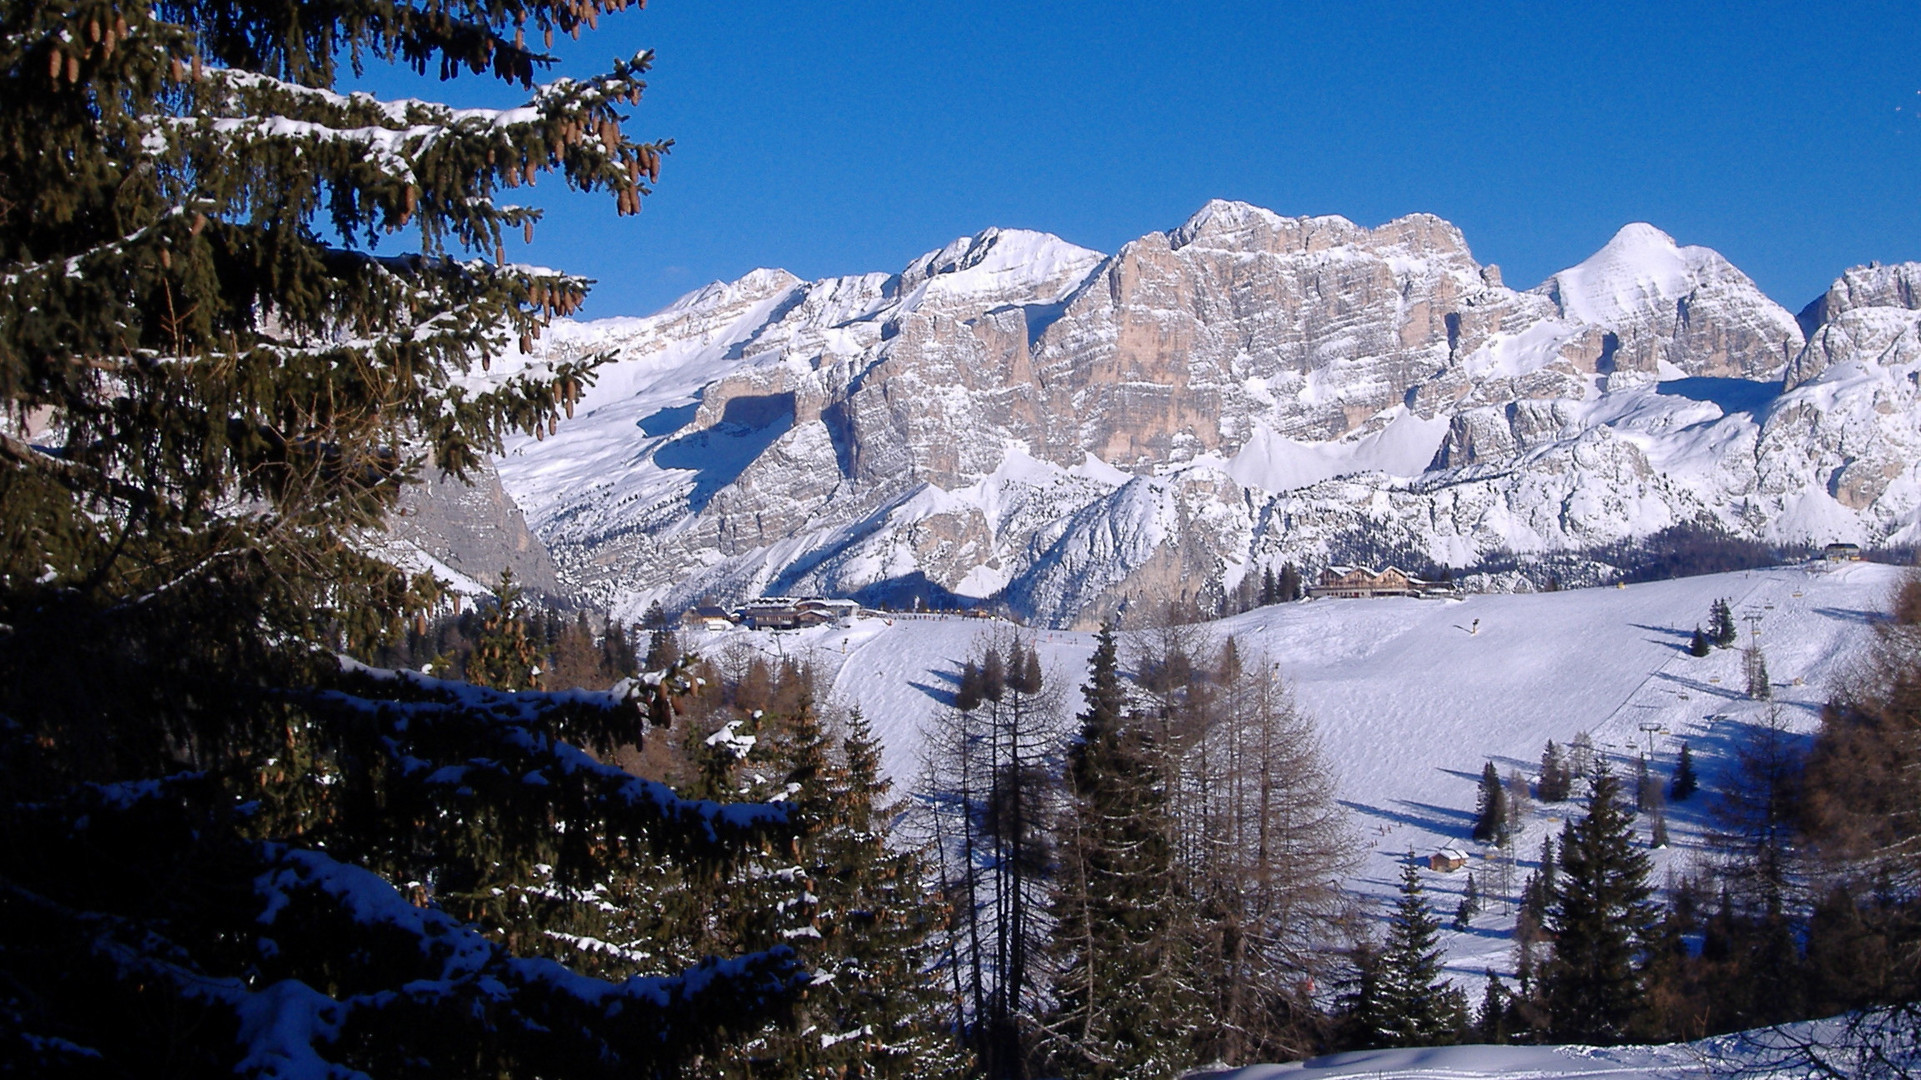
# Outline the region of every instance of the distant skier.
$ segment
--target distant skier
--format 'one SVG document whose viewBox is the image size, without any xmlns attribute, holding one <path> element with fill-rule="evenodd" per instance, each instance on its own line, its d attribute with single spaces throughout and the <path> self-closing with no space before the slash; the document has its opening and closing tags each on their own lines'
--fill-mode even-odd
<svg viewBox="0 0 1921 1080">
<path fill-rule="evenodd" d="M 1479 619 L 1477 618 L 1472 621 L 1470 629 L 1470 635 L 1477 635 L 1478 631 Z"/>
</svg>

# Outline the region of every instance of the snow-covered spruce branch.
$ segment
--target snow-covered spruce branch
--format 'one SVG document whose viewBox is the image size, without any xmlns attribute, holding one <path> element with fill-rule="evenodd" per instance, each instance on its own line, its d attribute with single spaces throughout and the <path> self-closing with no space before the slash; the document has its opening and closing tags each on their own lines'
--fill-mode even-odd
<svg viewBox="0 0 1921 1080">
<path fill-rule="evenodd" d="M 649 704 L 658 691 L 643 692 L 631 684 L 612 691 L 507 692 L 433 678 L 415 672 L 379 670 L 343 658 L 343 668 L 370 681 L 372 687 L 406 688 L 416 700 L 396 700 L 332 690 L 315 693 L 315 704 L 346 709 L 374 718 L 386 731 L 385 743 L 401 780 L 455 792 L 482 782 L 537 786 L 553 794 L 565 787 L 628 835 L 650 833 L 661 827 L 674 837 L 685 837 L 689 855 L 717 854 L 788 827 L 790 809 L 786 804 L 729 804 L 680 798 L 668 786 L 602 763 L 562 737 L 562 732 L 597 718 L 619 718 L 636 732 L 648 719 Z M 465 744 L 476 741 L 487 752 L 464 751 L 460 765 L 440 764 L 411 752 L 443 735 Z"/>
<path fill-rule="evenodd" d="M 637 102 L 649 53 L 618 63 L 613 74 L 587 80 L 561 79 L 540 88 L 526 105 L 511 109 L 455 109 L 441 104 L 294 88 L 264 75 L 215 70 L 203 77 L 212 89 L 185 114 L 145 117 L 141 145 L 156 165 L 193 174 L 193 163 L 212 160 L 289 161 L 303 173 L 310 194 L 318 183 L 373 194 L 374 202 L 330 203 L 337 225 L 350 230 L 377 225 L 393 231 L 417 219 L 430 246 L 446 230 L 468 247 L 499 243 L 502 225 L 531 229 L 540 211 L 519 205 L 496 206 L 495 191 L 533 183 L 537 173 L 559 170 L 582 191 L 606 186 L 619 194 L 621 213 L 634 213 L 657 172 L 667 143 L 637 143 L 624 136 L 617 104 Z M 306 199 L 273 208 L 272 214 L 305 213 L 320 208 L 311 195 Z M 244 209 L 245 189 L 230 193 L 230 214 Z M 448 187 L 449 176 L 462 178 L 459 191 Z"/>
</svg>

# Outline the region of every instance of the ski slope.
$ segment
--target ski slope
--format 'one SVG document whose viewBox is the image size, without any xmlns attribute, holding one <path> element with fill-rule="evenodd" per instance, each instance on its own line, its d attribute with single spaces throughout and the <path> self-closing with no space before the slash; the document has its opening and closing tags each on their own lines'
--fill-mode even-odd
<svg viewBox="0 0 1921 1080">
<path fill-rule="evenodd" d="M 1865 1075 L 1873 1065 L 1871 1056 L 1838 1049 L 1841 1045 L 1857 1046 L 1858 1033 L 1850 1031 L 1847 1016 L 1719 1036 L 1688 1043 L 1600 1047 L 1577 1045 L 1475 1045 L 1359 1051 L 1327 1055 L 1296 1063 L 1198 1071 L 1187 1074 L 1186 1080 L 1303 1080 L 1324 1078 L 1363 1077 L 1375 1080 L 1713 1080 L 1737 1076 L 1749 1080 L 1805 1080 L 1814 1075 Z M 1835 1072 L 1819 1073 L 1807 1068 L 1794 1048 L 1803 1042 L 1818 1045 Z M 1913 1039 L 1896 1037 L 1885 1044 L 1906 1067 Z"/>
<path fill-rule="evenodd" d="M 1510 977 L 1512 909 L 1500 903 L 1496 854 L 1469 841 L 1480 773 L 1486 761 L 1533 778 L 1547 740 L 1564 745 L 1586 731 L 1631 788 L 1635 759 L 1651 745 L 1656 776 L 1670 775 L 1683 740 L 1692 746 L 1704 792 L 1667 810 L 1671 845 L 1655 853 L 1655 880 L 1707 857 L 1702 839 L 1714 789 L 1746 727 L 1776 707 L 1797 731 L 1813 731 L 1830 687 L 1871 642 L 1873 622 L 1902 576 L 1898 568 L 1857 562 L 1837 567 L 1782 567 L 1612 588 L 1443 600 L 1316 600 L 1261 609 L 1209 624 L 1217 643 L 1232 635 L 1247 661 L 1276 665 L 1301 707 L 1313 716 L 1364 857 L 1349 885 L 1365 902 L 1393 896 L 1407 852 L 1421 858 L 1446 845 L 1467 851 L 1482 892 L 1497 895 L 1466 931 L 1443 930 L 1449 974 L 1475 994 L 1485 969 Z M 1090 633 L 1023 629 L 977 618 L 897 616 L 792 632 L 724 631 L 692 635 L 689 645 L 708 654 L 745 649 L 812 659 L 828 683 L 830 706 L 861 709 L 886 745 L 885 767 L 903 788 L 918 774 L 923 733 L 952 694 L 961 662 L 995 638 L 1019 633 L 1033 642 L 1069 713 L 1077 711 L 1094 640 Z M 1697 659 L 1685 651 L 1690 635 L 1719 596 L 1730 600 L 1744 641 L 1757 629 L 1773 685 L 1773 704 L 1746 698 L 1741 652 L 1728 648 Z M 1517 892 L 1542 843 L 1581 804 L 1536 805 L 1516 843 L 1512 887 Z M 1424 887 L 1444 922 L 1452 916 L 1467 875 L 1423 871 Z"/>
</svg>

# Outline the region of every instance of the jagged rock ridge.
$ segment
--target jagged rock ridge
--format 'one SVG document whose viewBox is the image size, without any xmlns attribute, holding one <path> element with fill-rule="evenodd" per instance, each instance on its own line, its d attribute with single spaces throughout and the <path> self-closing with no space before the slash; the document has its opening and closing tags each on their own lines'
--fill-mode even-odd
<svg viewBox="0 0 1921 1080">
<path fill-rule="evenodd" d="M 1696 521 L 1765 540 L 1916 540 L 1920 267 L 1852 270 L 1797 320 L 1719 255 L 1638 224 L 1625 227 L 1596 255 L 1524 292 L 1506 287 L 1497 268 L 1478 264 L 1455 226 L 1425 214 L 1367 229 L 1339 217 L 1286 218 L 1246 204 L 1215 201 L 1172 232 L 1149 234 L 1107 257 L 1040 233 L 992 229 L 919 258 L 901 271 L 807 282 L 773 269 L 697 291 L 653 317 L 557 325 L 524 363 L 608 350 L 617 357 L 556 437 L 512 444 L 499 473 L 572 586 L 621 609 L 777 592 L 994 601 L 1046 623 L 1086 623 L 1142 596 L 1215 595 L 1281 560 L 1313 567 L 1357 550 L 1399 550 L 1462 566 L 1495 551 L 1572 552 Z"/>
</svg>

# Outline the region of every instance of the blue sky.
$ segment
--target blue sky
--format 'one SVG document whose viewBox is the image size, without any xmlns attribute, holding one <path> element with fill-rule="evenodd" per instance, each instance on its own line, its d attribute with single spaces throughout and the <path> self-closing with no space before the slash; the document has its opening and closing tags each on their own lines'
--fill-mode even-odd
<svg viewBox="0 0 1921 1080">
<path fill-rule="evenodd" d="M 509 255 L 598 277 L 586 316 L 646 313 L 707 282 L 777 265 L 804 277 L 898 269 L 914 255 L 989 226 L 1035 228 L 1108 253 L 1145 232 L 1174 227 L 1211 197 L 1243 199 L 1285 214 L 1341 214 L 1367 226 L 1423 210 L 1459 224 L 1480 261 L 1501 263 L 1509 285 L 1524 288 L 1593 252 L 1622 224 L 1639 219 L 1722 252 L 1780 302 L 1797 311 L 1848 265 L 1921 258 L 1921 12 L 1913 3 L 1782 4 L 1256 3 L 1025 2 L 794 2 L 655 0 L 557 48 L 561 73 L 589 74 L 643 46 L 658 52 L 649 91 L 628 130 L 677 140 L 642 215 L 616 219 L 610 199 L 559 196 L 551 179 L 536 189 L 551 213 L 531 249 L 510 240 Z M 480 105 L 509 100 L 477 77 L 426 86 L 370 71 L 370 87 Z"/>
</svg>

